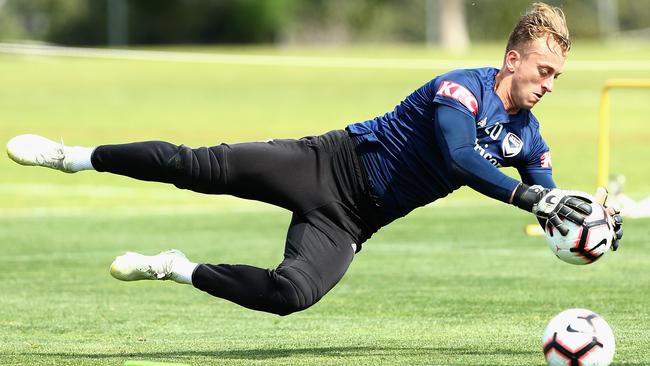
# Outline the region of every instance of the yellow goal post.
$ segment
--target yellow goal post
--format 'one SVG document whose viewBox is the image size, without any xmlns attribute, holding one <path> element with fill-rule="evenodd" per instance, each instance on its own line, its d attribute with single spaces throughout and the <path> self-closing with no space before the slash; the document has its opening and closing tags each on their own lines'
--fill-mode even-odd
<svg viewBox="0 0 650 366">
<path fill-rule="evenodd" d="M 610 90 L 615 89 L 650 89 L 650 79 L 610 79 L 605 82 L 601 91 L 600 99 L 598 137 L 597 164 L 597 186 L 607 187 L 610 173 L 610 106 Z"/>
</svg>

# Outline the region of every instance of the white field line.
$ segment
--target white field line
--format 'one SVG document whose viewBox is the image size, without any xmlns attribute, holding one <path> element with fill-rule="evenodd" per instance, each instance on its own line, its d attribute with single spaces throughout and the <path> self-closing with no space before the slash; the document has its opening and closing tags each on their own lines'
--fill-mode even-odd
<svg viewBox="0 0 650 366">
<path fill-rule="evenodd" d="M 322 68 L 390 69 L 405 70 L 422 70 L 482 67 L 499 63 L 498 60 L 473 60 L 386 58 L 319 57 L 233 54 L 180 52 L 91 48 L 69 47 L 35 44 L 0 43 L 0 53 L 39 56 L 55 56 L 89 58 L 188 63 L 276 66 L 295 67 Z M 612 60 L 608 61 L 594 60 L 573 61 L 569 59 L 565 68 L 578 71 L 637 70 L 650 70 L 650 61 L 644 60 Z"/>
<path fill-rule="evenodd" d="M 267 204 L 225 196 L 201 195 L 193 192 L 151 188 L 123 187 L 103 185 L 82 185 L 0 183 L 0 218 L 86 217 L 124 217 L 210 214 L 256 212 L 281 212 L 285 210 Z M 426 208 L 449 207 L 489 207 L 500 204 L 486 198 L 473 199 L 466 197 L 441 200 Z M 51 206 L 34 206 L 33 201 L 24 207 L 3 207 L 2 202 L 11 201 L 8 197 L 28 197 L 31 201 L 35 198 L 43 202 L 54 201 Z M 132 199 L 136 203 L 129 204 Z"/>
<path fill-rule="evenodd" d="M 119 216 L 172 215 L 233 212 L 266 212 L 279 209 L 267 204 L 239 199 L 228 196 L 203 195 L 183 190 L 159 188 L 146 188 L 83 184 L 75 185 L 23 183 L 0 183 L 0 218 L 17 218 L 38 217 Z M 57 201 L 51 206 L 34 206 L 32 202 L 25 207 L 2 207 L 3 197 L 25 197 L 33 201 Z M 96 202 L 87 202 L 92 199 Z"/>
<path fill-rule="evenodd" d="M 52 263 L 67 260 L 71 261 L 90 260 L 96 260 L 99 258 L 113 258 L 120 251 L 111 251 L 107 250 L 103 251 L 64 252 L 55 252 L 49 245 L 45 244 L 43 245 L 47 247 L 47 253 L 22 254 L 10 255 L 4 254 L 0 255 L 0 262 L 5 263 L 35 262 L 33 261 Z"/>
<path fill-rule="evenodd" d="M 267 212 L 274 212 L 279 209 L 268 206 L 268 208 L 255 205 L 229 205 L 225 207 L 202 205 L 183 204 L 173 205 L 148 205 L 139 204 L 131 206 L 124 206 L 120 205 L 108 207 L 100 206 L 101 207 L 87 206 L 45 207 L 13 208 L 0 210 L 0 218 L 8 219 L 64 217 L 129 217 L 156 216 L 173 216 L 228 213 Z"/>
<path fill-rule="evenodd" d="M 244 203 L 221 206 L 217 204 L 212 205 L 179 203 L 162 205 L 142 204 L 135 204 L 131 206 L 117 205 L 107 207 L 103 205 L 90 205 L 43 207 L 6 208 L 0 207 L 0 219 L 31 219 L 59 217 L 59 218 L 92 217 L 97 218 L 159 216 L 173 216 L 209 214 L 248 213 L 270 213 L 289 212 L 275 206 L 260 204 L 250 204 Z M 481 208 L 488 209 L 496 205 L 485 199 L 478 200 L 464 199 L 446 199 L 421 209 L 427 210 L 445 207 L 452 208 L 470 208 L 474 209 Z"/>
<path fill-rule="evenodd" d="M 67 47 L 44 45 L 33 45 L 0 43 L 0 53 L 7 53 L 27 55 L 117 59 L 128 60 L 194 63 L 245 65 L 280 66 L 322 68 L 368 68 L 391 69 L 409 69 L 422 70 L 461 67 L 475 67 L 491 63 L 489 61 L 455 60 L 409 59 L 383 59 L 361 58 L 286 56 L 203 53 L 156 51 Z"/>
<path fill-rule="evenodd" d="M 127 186 L 100 185 L 90 184 L 62 184 L 40 183 L 0 183 L 0 194 L 15 195 L 44 196 L 43 197 L 87 196 L 98 197 L 141 197 L 165 199 L 174 199 L 174 194 L 182 199 L 183 198 L 177 194 L 188 195 L 189 191 L 181 191 L 170 186 L 170 188 L 151 187 L 151 188 Z"/>
</svg>

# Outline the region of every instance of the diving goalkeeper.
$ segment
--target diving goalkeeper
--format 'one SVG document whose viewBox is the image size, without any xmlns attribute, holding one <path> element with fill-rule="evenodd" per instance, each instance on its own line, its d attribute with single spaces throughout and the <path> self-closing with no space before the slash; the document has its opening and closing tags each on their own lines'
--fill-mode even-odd
<svg viewBox="0 0 650 366">
<path fill-rule="evenodd" d="M 564 15 L 561 9 L 537 2 L 531 11 L 520 18 L 509 38 L 501 67 L 454 70 L 436 77 L 409 95 L 392 111 L 378 117 L 318 136 L 192 148 L 160 141 L 151 141 L 91 147 L 69 147 L 35 135 L 19 135 L 7 143 L 8 155 L 19 164 L 43 166 L 70 173 L 87 170 L 117 174 L 141 180 L 162 182 L 205 194 L 226 194 L 265 202 L 290 210 L 293 214 L 287 234 L 283 261 L 273 270 L 244 265 L 195 263 L 175 249 L 152 256 L 129 252 L 116 258 L 109 269 L 112 276 L 120 280 L 168 280 L 191 285 L 212 295 L 251 309 L 283 315 L 306 309 L 317 302 L 340 280 L 363 245 L 377 230 L 417 208 L 444 197 L 462 186 L 468 186 L 484 195 L 533 213 L 544 223 L 548 222 L 565 235 L 567 231 L 563 218 L 580 224 L 591 211 L 589 195 L 554 188 L 550 150 L 540 134 L 539 123 L 530 110 L 547 94 L 553 91 L 555 79 L 561 74 L 571 45 Z M 520 174 L 521 182 L 503 174 L 498 167 L 514 166 Z M 618 219 L 614 250 L 622 234 L 621 223 Z"/>
</svg>

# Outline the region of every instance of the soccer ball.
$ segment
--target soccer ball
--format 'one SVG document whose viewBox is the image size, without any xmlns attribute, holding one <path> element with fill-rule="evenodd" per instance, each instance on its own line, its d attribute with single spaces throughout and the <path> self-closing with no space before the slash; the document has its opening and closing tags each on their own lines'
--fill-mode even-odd
<svg viewBox="0 0 650 366">
<path fill-rule="evenodd" d="M 546 327 L 543 337 L 543 349 L 546 360 L 549 366 L 606 366 L 610 364 L 615 352 L 615 340 L 613 332 L 605 320 L 597 314 L 589 310 L 583 309 L 570 309 L 562 312 L 553 318 Z"/>
<path fill-rule="evenodd" d="M 545 231 L 549 247 L 559 259 L 572 264 L 581 265 L 592 263 L 597 260 L 610 249 L 615 232 L 611 218 L 602 205 L 592 202 L 590 204 L 592 208 L 592 213 L 587 217 L 582 225 L 578 225 L 568 220 L 564 219 L 562 220 L 569 230 L 568 235 L 562 236 L 548 221 L 545 226 Z"/>
</svg>

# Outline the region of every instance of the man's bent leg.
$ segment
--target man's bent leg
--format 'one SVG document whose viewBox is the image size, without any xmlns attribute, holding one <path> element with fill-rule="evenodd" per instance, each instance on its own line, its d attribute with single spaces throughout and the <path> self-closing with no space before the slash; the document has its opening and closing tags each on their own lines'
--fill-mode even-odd
<svg viewBox="0 0 650 366">
<path fill-rule="evenodd" d="M 264 269 L 245 265 L 209 264 L 201 264 L 195 270 L 192 277 L 192 283 L 196 288 L 251 309 L 283 315 L 306 309 L 317 302 L 332 288 L 337 284 L 349 267 L 354 255 L 351 239 L 344 232 L 325 233 L 304 220 L 295 216 L 288 232 L 284 261 L 275 269 Z"/>
</svg>

